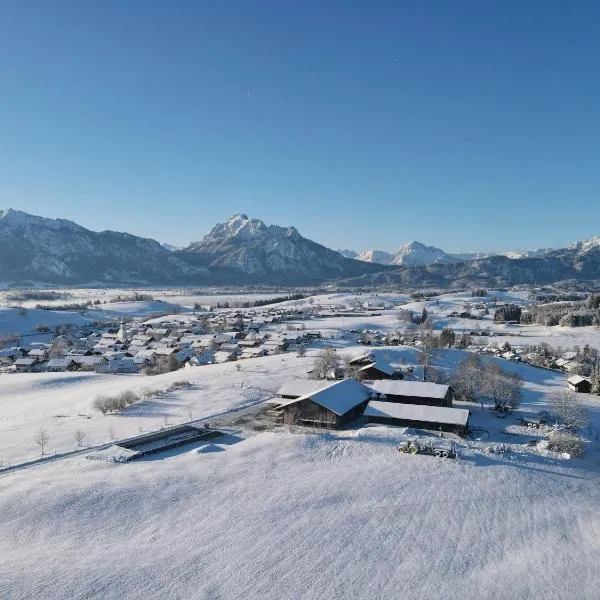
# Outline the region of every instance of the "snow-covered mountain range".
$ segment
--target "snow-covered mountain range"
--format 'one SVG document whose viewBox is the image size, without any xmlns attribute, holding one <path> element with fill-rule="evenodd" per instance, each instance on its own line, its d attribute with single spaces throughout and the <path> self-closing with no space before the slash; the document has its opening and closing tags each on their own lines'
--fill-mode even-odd
<svg viewBox="0 0 600 600">
<path fill-rule="evenodd" d="M 431 246 L 427 246 L 417 241 L 412 241 L 402 246 L 396 253 L 372 249 L 366 250 L 355 256 L 356 260 L 384 265 L 392 265 L 410 267 L 422 266 L 437 263 L 447 263 L 456 262 L 462 260 L 469 260 L 465 257 L 449 254 L 438 248 Z M 348 253 L 352 251 L 344 251 Z"/>
<path fill-rule="evenodd" d="M 417 241 L 411 241 L 404 245 L 395 253 L 371 249 L 358 253 L 351 250 L 340 251 L 344 256 L 367 262 L 385 265 L 393 265 L 411 267 L 425 266 L 433 264 L 445 263 L 445 264 L 476 260 L 497 256 L 505 256 L 512 259 L 539 257 L 554 251 L 552 248 L 539 249 L 526 251 L 510 251 L 496 254 L 492 253 L 448 253 L 439 248 L 432 246 L 427 246 Z"/>
<path fill-rule="evenodd" d="M 575 243 L 567 248 L 491 256 L 447 253 L 440 249 L 417 242 L 406 244 L 395 254 L 372 250 L 350 258 L 304 237 L 293 227 L 270 225 L 240 213 L 217 225 L 201 240 L 181 249 L 161 244 L 154 240 L 114 231 L 94 232 L 68 220 L 44 218 L 10 209 L 0 212 L 0 281 L 17 284 L 31 282 L 50 283 L 156 285 L 182 284 L 203 285 L 233 284 L 312 285 L 329 282 L 361 286 L 381 283 L 408 286 L 433 286 L 448 287 L 474 284 L 509 285 L 528 283 L 549 283 L 563 280 L 600 281 L 600 237 Z M 352 251 L 342 251 L 351 257 Z"/>
<path fill-rule="evenodd" d="M 65 219 L 49 219 L 14 210 L 0 210 L 0 280 L 20 282 L 28 281 L 62 283 L 97 282 L 106 284 L 117 283 L 172 283 L 184 281 L 201 281 L 209 275 L 206 269 L 195 267 L 182 260 L 178 255 L 167 250 L 154 240 L 112 231 L 94 232 Z"/>
<path fill-rule="evenodd" d="M 192 244 L 181 251 L 180 256 L 192 264 L 207 267 L 220 281 L 249 283 L 256 282 L 295 284 L 311 283 L 342 277 L 351 272 L 355 276 L 376 272 L 380 267 L 345 258 L 339 253 L 305 238 L 293 227 L 268 226 L 261 220 L 250 218 L 244 214 L 236 214 L 223 223 L 218 224 L 200 241 Z"/>
</svg>

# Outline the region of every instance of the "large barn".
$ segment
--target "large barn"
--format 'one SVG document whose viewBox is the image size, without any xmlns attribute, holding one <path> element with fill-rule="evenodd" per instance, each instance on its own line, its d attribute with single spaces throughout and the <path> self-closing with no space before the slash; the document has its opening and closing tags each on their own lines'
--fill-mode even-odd
<svg viewBox="0 0 600 600">
<path fill-rule="evenodd" d="M 284 402 L 274 409 L 281 412 L 284 423 L 336 428 L 351 420 L 361 416 L 372 392 L 368 387 L 353 379 L 343 379 L 326 385 L 317 390 Z"/>
<path fill-rule="evenodd" d="M 379 400 L 394 403 L 414 404 L 445 407 L 452 407 L 453 394 L 451 386 L 418 381 L 379 380 L 367 384 L 377 395 Z"/>
<path fill-rule="evenodd" d="M 468 424 L 470 411 L 466 409 L 386 402 L 374 401 L 369 402 L 364 412 L 369 422 L 393 425 L 414 427 L 433 430 L 450 431 L 460 434 L 468 432 Z"/>
</svg>

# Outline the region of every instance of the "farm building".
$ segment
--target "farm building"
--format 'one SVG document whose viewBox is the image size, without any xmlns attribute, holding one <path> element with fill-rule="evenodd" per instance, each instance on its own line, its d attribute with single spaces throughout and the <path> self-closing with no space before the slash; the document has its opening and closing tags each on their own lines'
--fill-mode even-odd
<svg viewBox="0 0 600 600">
<path fill-rule="evenodd" d="M 381 380 L 366 384 L 370 388 L 378 395 L 378 400 L 394 403 L 413 404 L 444 407 L 452 407 L 453 394 L 451 386 L 427 382 L 415 381 Z"/>
<path fill-rule="evenodd" d="M 304 380 L 300 379 L 298 380 L 294 380 L 287 382 L 278 390 L 277 395 L 280 399 L 287 400 L 296 399 L 307 394 L 314 392 L 322 388 L 323 386 L 322 382 L 314 380 Z"/>
<path fill-rule="evenodd" d="M 285 423 L 307 425 L 336 428 L 361 415 L 372 391 L 359 382 L 353 379 L 344 379 L 324 386 L 317 390 L 305 394 L 297 398 L 289 400 L 279 405 L 276 410 L 280 412 Z"/>
<path fill-rule="evenodd" d="M 587 379 L 578 375 L 574 375 L 568 379 L 568 386 L 569 390 L 580 393 L 591 393 L 591 382 Z"/>
<path fill-rule="evenodd" d="M 467 432 L 470 413 L 468 409 L 463 409 L 423 405 L 407 404 L 379 401 L 369 401 L 364 413 L 369 422 L 447 431 L 463 434 Z"/>
<path fill-rule="evenodd" d="M 375 362 L 374 353 L 372 352 L 367 352 L 352 358 L 348 362 L 348 366 L 365 366 L 371 364 Z"/>
<path fill-rule="evenodd" d="M 363 379 L 371 380 L 394 379 L 402 379 L 402 374 L 385 362 L 380 360 L 365 365 L 359 368 L 359 371 Z"/>
</svg>

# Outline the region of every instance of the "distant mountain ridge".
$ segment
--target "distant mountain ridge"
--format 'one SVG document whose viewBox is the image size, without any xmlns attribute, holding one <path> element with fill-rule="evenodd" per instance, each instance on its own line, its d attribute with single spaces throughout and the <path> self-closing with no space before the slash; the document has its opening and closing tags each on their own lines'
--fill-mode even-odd
<svg viewBox="0 0 600 600">
<path fill-rule="evenodd" d="M 519 284 L 542 284 L 568 280 L 592 282 L 600 280 L 600 236 L 574 243 L 568 248 L 515 253 L 510 256 L 488 256 L 471 259 L 471 255 L 453 255 L 415 241 L 404 245 L 396 255 L 374 251 L 362 252 L 360 260 L 349 258 L 304 237 L 293 227 L 280 227 L 240 214 L 214 226 L 204 238 L 181 249 L 162 245 L 154 240 L 114 231 L 94 232 L 65 219 L 48 219 L 9 209 L 0 211 L 0 281 L 12 284 L 42 283 L 57 284 L 146 285 L 217 285 L 221 284 L 260 285 L 317 285 L 325 283 L 341 286 L 370 286 L 382 284 L 400 287 L 463 287 L 471 285 L 508 286 Z M 381 261 L 390 261 L 389 265 L 377 264 Z"/>
<path fill-rule="evenodd" d="M 395 253 L 372 249 L 366 250 L 355 256 L 356 260 L 384 265 L 393 265 L 411 267 L 422 266 L 440 262 L 456 262 L 463 259 L 456 255 L 449 254 L 438 248 L 431 246 L 427 246 L 417 241 L 411 241 L 404 245 Z"/>
<path fill-rule="evenodd" d="M 153 240 L 113 231 L 94 232 L 65 219 L 52 219 L 35 216 L 24 212 L 9 209 L 0 211 L 0 279 L 14 282 L 33 281 L 56 283 L 81 283 L 94 281 L 106 284 L 128 282 L 133 284 L 158 283 L 165 284 L 188 281 L 203 281 L 209 273 L 206 269 L 191 266 Z"/>
<path fill-rule="evenodd" d="M 533 257 L 513 258 L 499 255 L 467 261 L 461 261 L 449 263 L 435 263 L 418 267 L 396 269 L 390 272 L 386 272 L 338 281 L 338 285 L 361 287 L 379 285 L 391 285 L 406 289 L 417 288 L 463 288 L 473 286 L 502 287 L 526 284 L 541 285 L 567 281 L 595 283 L 600 282 L 600 237 L 576 243 L 567 248 L 552 250 Z"/>
</svg>

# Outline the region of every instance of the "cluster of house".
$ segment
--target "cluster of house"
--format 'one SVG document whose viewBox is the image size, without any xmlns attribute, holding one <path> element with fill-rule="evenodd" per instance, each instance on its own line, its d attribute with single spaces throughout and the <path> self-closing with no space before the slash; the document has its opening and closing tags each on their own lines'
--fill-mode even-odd
<svg viewBox="0 0 600 600">
<path fill-rule="evenodd" d="M 294 380 L 283 385 L 272 403 L 272 410 L 279 422 L 320 427 L 337 428 L 362 416 L 369 422 L 454 432 L 462 435 L 468 431 L 470 411 L 453 407 L 453 394 L 451 386 L 427 382 L 403 380 L 400 372 L 396 371 L 381 361 L 373 361 L 370 355 L 366 354 L 349 361 L 350 365 L 362 367 L 367 378 L 361 380 L 348 378 L 325 383 L 313 380 Z"/>
<path fill-rule="evenodd" d="M 513 346 L 509 348 L 491 344 L 486 346 L 471 346 L 467 349 L 476 353 L 494 356 L 515 362 L 522 362 L 538 366 L 542 366 L 549 369 L 559 370 L 567 374 L 578 374 L 583 367 L 577 352 L 571 351 L 564 352 L 559 356 L 543 355 L 535 351 L 517 346 Z"/>
<path fill-rule="evenodd" d="M 135 324 L 128 330 L 123 320 L 118 329 L 110 329 L 101 333 L 95 332 L 74 340 L 66 340 L 60 356 L 50 356 L 52 346 L 37 341 L 27 346 L 18 346 L 0 350 L 0 365 L 7 372 L 58 371 L 94 371 L 100 373 L 130 373 L 153 367 L 162 359 L 175 361 L 175 367 L 195 366 L 277 354 L 308 344 L 321 336 L 320 332 L 311 330 L 271 332 L 261 331 L 261 326 L 267 321 L 254 322 L 240 318 L 231 326 L 231 330 L 214 333 L 204 333 L 207 328 L 222 328 L 227 322 L 227 315 L 210 317 L 214 321 L 202 326 L 198 322 L 178 320 Z"/>
</svg>

